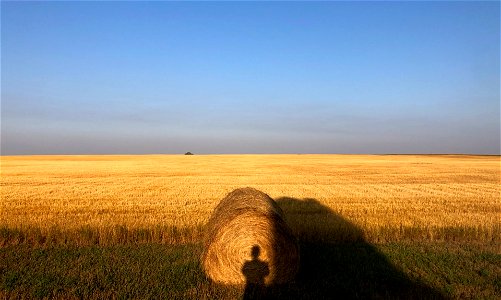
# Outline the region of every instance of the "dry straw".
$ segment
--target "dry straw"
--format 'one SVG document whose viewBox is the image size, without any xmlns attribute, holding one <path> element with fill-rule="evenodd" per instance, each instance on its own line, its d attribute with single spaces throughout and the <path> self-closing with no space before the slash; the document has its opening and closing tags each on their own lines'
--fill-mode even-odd
<svg viewBox="0 0 501 300">
<path fill-rule="evenodd" d="M 252 188 L 241 188 L 229 193 L 216 207 L 208 223 L 204 243 L 204 250 L 202 256 L 202 265 L 208 277 L 216 282 L 226 284 L 244 284 L 256 279 L 267 285 L 285 283 L 292 280 L 298 271 L 299 261 L 299 252 L 297 242 L 282 217 L 282 211 L 275 201 L 264 193 Z"/>
</svg>

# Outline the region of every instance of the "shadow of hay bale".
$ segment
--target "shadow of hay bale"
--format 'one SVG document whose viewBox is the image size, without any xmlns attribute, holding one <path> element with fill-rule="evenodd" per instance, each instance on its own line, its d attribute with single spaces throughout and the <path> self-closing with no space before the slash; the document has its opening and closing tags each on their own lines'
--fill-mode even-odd
<svg viewBox="0 0 501 300">
<path fill-rule="evenodd" d="M 250 188 L 241 188 L 229 193 L 216 207 L 207 225 L 203 252 L 201 258 L 202 266 L 207 276 L 217 283 L 242 285 L 259 283 L 261 285 L 269 285 L 286 283 L 294 279 L 299 265 L 299 250 L 296 240 L 282 217 L 282 210 L 269 196 L 257 190 Z"/>
<path fill-rule="evenodd" d="M 363 230 L 359 228 L 341 216 L 335 213 L 315 199 L 307 198 L 302 200 L 291 198 L 278 198 L 277 202 L 283 211 L 287 223 L 292 230 L 294 235 L 302 242 L 329 243 L 364 242 L 365 238 Z"/>
<path fill-rule="evenodd" d="M 299 272 L 295 282 L 287 285 L 271 287 L 267 290 L 267 299 L 350 299 L 354 298 L 371 299 L 446 299 L 441 293 L 419 282 L 413 280 L 394 267 L 391 262 L 372 245 L 366 241 L 362 230 L 315 199 L 298 199 L 287 197 L 275 199 L 282 210 L 285 219 L 294 234 L 298 237 L 300 248 L 301 259 Z"/>
</svg>

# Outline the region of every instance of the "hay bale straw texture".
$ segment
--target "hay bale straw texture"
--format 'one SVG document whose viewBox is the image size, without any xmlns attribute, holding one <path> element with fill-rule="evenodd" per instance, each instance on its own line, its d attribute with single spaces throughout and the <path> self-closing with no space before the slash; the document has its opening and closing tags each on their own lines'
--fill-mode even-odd
<svg viewBox="0 0 501 300">
<path fill-rule="evenodd" d="M 229 193 L 216 207 L 208 223 L 204 240 L 204 248 L 201 259 L 203 268 L 208 277 L 216 282 L 226 284 L 245 284 L 249 276 L 249 268 L 243 271 L 245 265 L 249 265 L 249 262 L 258 261 L 258 266 L 267 268 L 263 281 L 265 285 L 280 284 L 291 281 L 297 273 L 299 264 L 299 251 L 297 242 L 284 220 L 282 211 L 275 201 L 266 194 L 252 188 L 240 188 Z M 256 258 L 256 247 L 259 251 Z M 255 270 L 256 274 L 263 271 Z"/>
</svg>

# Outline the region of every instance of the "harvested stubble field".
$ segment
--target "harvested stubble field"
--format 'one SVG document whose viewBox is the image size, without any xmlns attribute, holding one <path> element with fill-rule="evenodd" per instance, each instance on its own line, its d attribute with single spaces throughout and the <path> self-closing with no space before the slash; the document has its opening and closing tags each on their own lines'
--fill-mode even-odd
<svg viewBox="0 0 501 300">
<path fill-rule="evenodd" d="M 284 211 L 286 220 L 299 240 L 301 248 L 301 266 L 297 282 L 285 289 L 271 291 L 274 296 L 325 296 L 338 292 L 351 297 L 394 298 L 399 296 L 456 297 L 501 297 L 500 253 L 501 245 L 500 156 L 422 155 L 182 155 L 91 156 L 1 156 L 1 169 L 0 270 L 0 295 L 36 297 L 133 297 L 160 296 L 198 298 L 233 298 L 241 295 L 242 289 L 214 286 L 204 277 L 198 265 L 199 243 L 204 227 L 213 209 L 227 193 L 237 188 L 250 186 L 269 194 Z M 72 275 L 64 269 L 76 261 L 81 263 L 70 268 L 86 270 Z M 170 257 L 153 263 L 156 267 L 143 271 L 158 256 Z M 121 257 L 121 264 L 112 273 L 103 270 L 113 269 L 116 257 Z M 86 260 L 100 261 L 97 267 Z M 43 271 L 33 268 L 45 263 Z M 139 272 L 140 278 L 130 275 Z"/>
</svg>

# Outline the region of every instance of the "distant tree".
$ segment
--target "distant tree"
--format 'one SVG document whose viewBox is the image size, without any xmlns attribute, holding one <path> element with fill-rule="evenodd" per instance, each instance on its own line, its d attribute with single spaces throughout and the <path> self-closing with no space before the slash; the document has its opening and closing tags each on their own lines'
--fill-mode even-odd
<svg viewBox="0 0 501 300">
<path fill-rule="evenodd" d="M 186 152 L 185 155 L 192 155 L 194 154 L 190 152 Z"/>
</svg>

